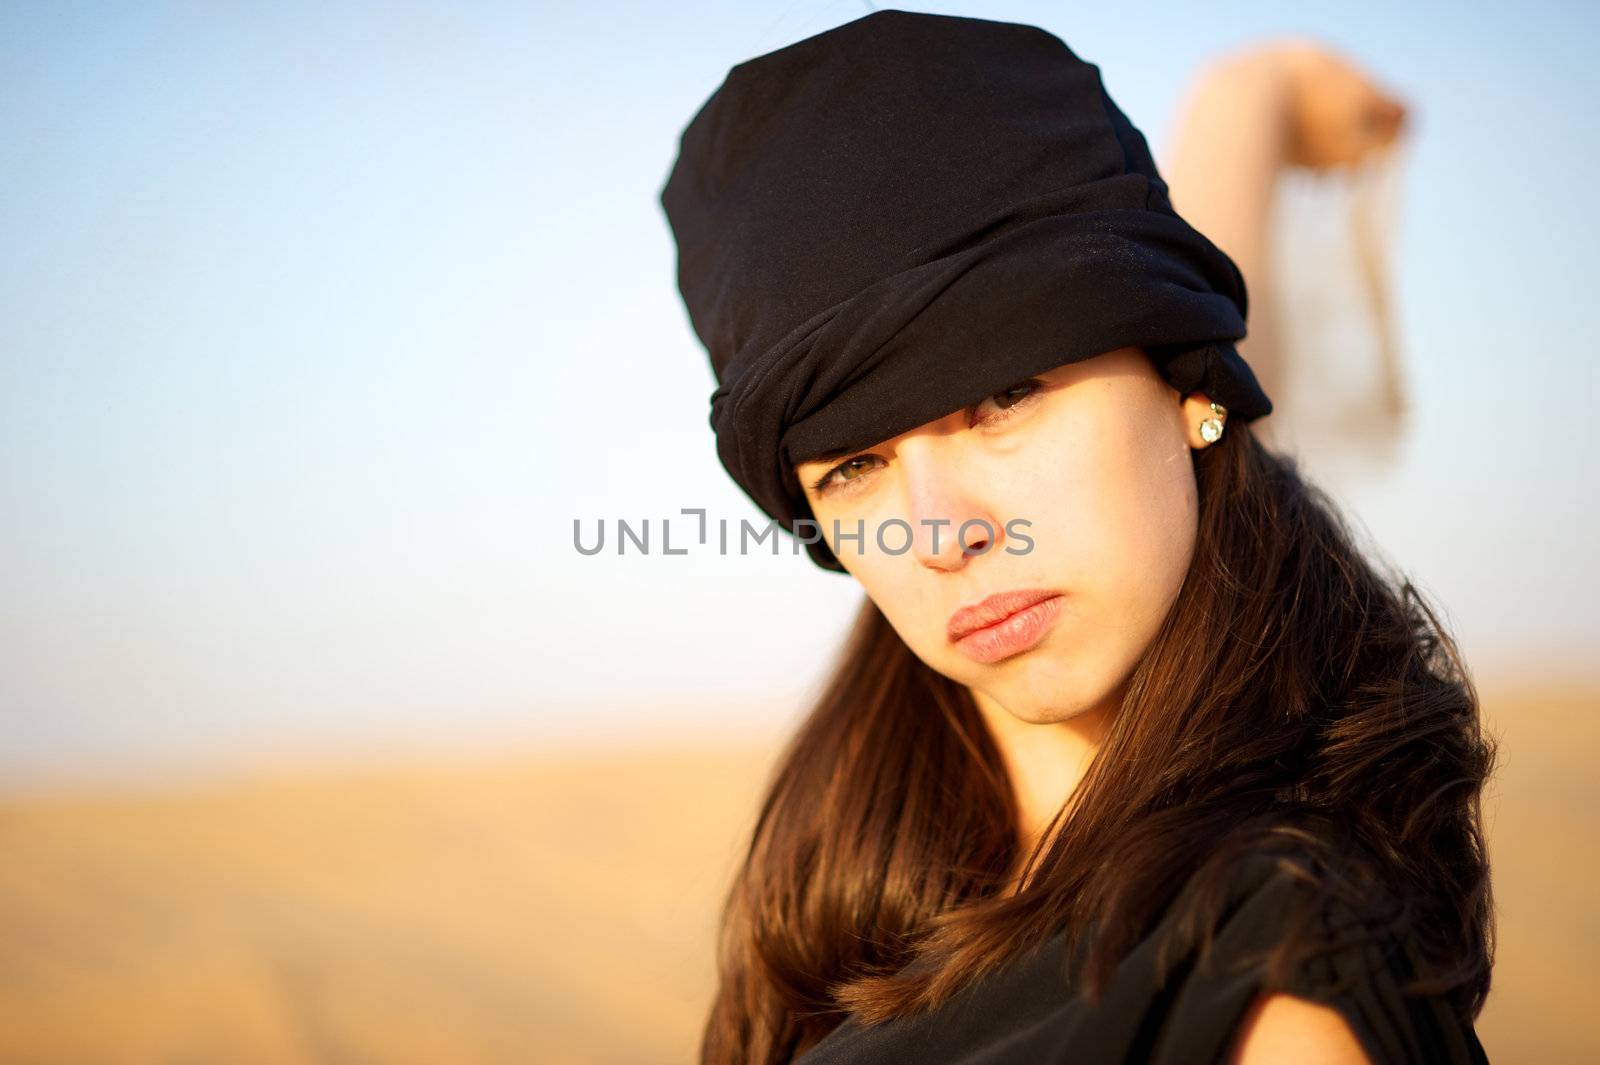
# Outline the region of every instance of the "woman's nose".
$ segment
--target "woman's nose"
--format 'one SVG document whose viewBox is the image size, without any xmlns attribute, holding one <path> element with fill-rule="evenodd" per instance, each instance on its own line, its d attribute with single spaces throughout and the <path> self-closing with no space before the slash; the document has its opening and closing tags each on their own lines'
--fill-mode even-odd
<svg viewBox="0 0 1600 1065">
<path fill-rule="evenodd" d="M 950 571 L 964 567 L 970 557 L 989 553 L 999 546 L 1004 534 L 1001 525 L 987 499 L 982 482 L 963 469 L 959 463 L 936 452 L 913 451 L 909 454 L 902 448 L 901 460 L 907 494 L 907 520 L 911 527 L 911 552 L 922 565 Z"/>
</svg>

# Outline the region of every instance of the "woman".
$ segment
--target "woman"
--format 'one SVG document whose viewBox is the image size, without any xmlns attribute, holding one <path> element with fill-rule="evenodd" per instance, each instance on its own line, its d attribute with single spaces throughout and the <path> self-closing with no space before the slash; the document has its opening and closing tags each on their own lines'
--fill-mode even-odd
<svg viewBox="0 0 1600 1065">
<path fill-rule="evenodd" d="M 1449 639 L 1407 582 L 1397 588 L 1361 556 L 1328 500 L 1251 434 L 1272 403 L 1232 343 L 1245 335 L 1245 279 L 1229 257 L 1176 214 L 1142 137 L 1105 93 L 1098 71 L 1042 29 L 977 19 L 882 11 L 737 66 L 687 126 L 661 199 L 679 246 L 679 288 L 718 377 L 711 418 L 721 459 L 738 484 L 822 566 L 858 579 L 867 598 L 830 683 L 781 758 L 724 915 L 718 990 L 702 1043 L 703 1062 L 1372 1062 L 1485 1060 L 1472 1028 L 1490 981 L 1491 905 L 1478 802 L 1494 753 L 1480 731 L 1475 693 Z"/>
</svg>

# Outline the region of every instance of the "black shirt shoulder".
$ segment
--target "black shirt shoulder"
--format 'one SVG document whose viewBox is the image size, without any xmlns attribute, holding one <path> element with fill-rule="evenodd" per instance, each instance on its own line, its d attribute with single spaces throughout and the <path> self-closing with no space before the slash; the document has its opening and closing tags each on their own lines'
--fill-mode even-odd
<svg viewBox="0 0 1600 1065">
<path fill-rule="evenodd" d="M 1235 861 L 1226 873 L 1224 902 L 1212 935 L 1173 949 L 1175 906 L 1157 928 L 1123 957 L 1098 1002 L 1078 990 L 1063 934 L 1023 952 L 935 1010 L 867 1027 L 849 1018 L 792 1065 L 1008 1065 L 1056 1062 L 1065 1065 L 1148 1062 L 1152 1065 L 1224 1065 L 1239 1024 L 1259 994 L 1280 990 L 1331 1006 L 1345 1017 L 1375 1065 L 1434 1063 L 1477 1065 L 1488 1061 L 1473 1030 L 1444 995 L 1408 996 L 1401 989 L 1411 972 L 1412 953 L 1402 936 L 1362 934 L 1354 914 L 1272 856 L 1260 854 Z M 1340 946 L 1296 964 L 1284 980 L 1271 980 L 1266 957 L 1302 913 L 1340 933 Z"/>
<path fill-rule="evenodd" d="M 1242 1017 L 1259 995 L 1279 991 L 1333 1007 L 1347 1020 L 1374 1065 L 1444 1062 L 1453 1065 L 1477 1065 L 1488 1061 L 1471 1025 L 1448 994 L 1408 994 L 1404 987 L 1417 971 L 1415 947 L 1404 933 L 1366 925 L 1356 908 L 1274 856 L 1257 855 L 1238 862 L 1230 882 L 1231 909 L 1217 928 L 1214 942 L 1195 953 L 1167 984 L 1169 996 L 1150 1060 L 1154 1063 L 1223 1062 Z M 1328 948 L 1301 959 L 1280 977 L 1273 976 L 1266 958 L 1289 932 L 1289 922 L 1305 918 L 1314 922 L 1329 941 Z"/>
</svg>

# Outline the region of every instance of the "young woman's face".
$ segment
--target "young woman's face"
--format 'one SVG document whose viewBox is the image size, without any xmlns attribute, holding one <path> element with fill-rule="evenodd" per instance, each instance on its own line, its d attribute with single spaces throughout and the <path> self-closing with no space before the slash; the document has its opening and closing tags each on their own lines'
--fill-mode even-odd
<svg viewBox="0 0 1600 1065">
<path fill-rule="evenodd" d="M 1123 348 L 1049 371 L 971 406 L 854 454 L 804 463 L 796 471 L 830 545 L 835 520 L 846 533 L 864 527 L 863 541 L 845 540 L 836 554 L 907 644 L 926 664 L 1026 722 L 1055 722 L 1118 706 L 1127 681 L 1178 594 L 1192 556 L 1197 530 L 1197 490 L 1189 449 L 1207 446 L 1197 427 L 1210 413 L 1207 396 L 1195 392 L 1182 401 L 1139 348 Z M 1002 593 L 1026 593 L 979 615 L 957 613 Z M 957 631 L 990 622 L 961 639 L 951 639 L 953 614 Z"/>
</svg>

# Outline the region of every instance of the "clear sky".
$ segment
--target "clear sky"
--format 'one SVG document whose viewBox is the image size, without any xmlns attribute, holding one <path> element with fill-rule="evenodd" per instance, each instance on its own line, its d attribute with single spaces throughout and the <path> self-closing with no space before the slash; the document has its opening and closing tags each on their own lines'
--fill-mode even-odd
<svg viewBox="0 0 1600 1065">
<path fill-rule="evenodd" d="M 674 289 L 671 237 L 656 200 L 685 122 L 733 64 L 864 14 L 863 2 L 593 3 L 578 4 L 4 4 L 0 21 L 0 779 L 237 760 L 275 752 L 437 748 L 712 728 L 760 730 L 785 719 L 823 669 L 859 597 L 853 582 L 795 557 L 577 556 L 571 521 L 660 520 L 692 506 L 735 522 L 760 517 L 717 464 L 706 411 L 713 378 Z M 1416 107 L 1395 276 L 1400 326 L 1419 414 L 1397 470 L 1340 498 L 1391 559 L 1436 598 L 1482 679 L 1596 675 L 1600 582 L 1594 466 L 1600 301 L 1588 290 L 1595 248 L 1599 9 L 1589 4 L 1156 3 L 1138 6 L 1041 2 L 898 6 L 1041 24 L 1101 68 L 1110 91 L 1161 154 L 1180 90 L 1198 62 L 1271 32 L 1310 32 L 1354 55 Z"/>
</svg>

